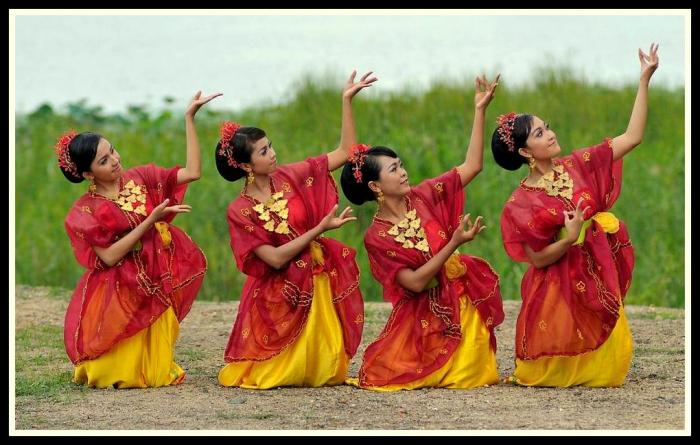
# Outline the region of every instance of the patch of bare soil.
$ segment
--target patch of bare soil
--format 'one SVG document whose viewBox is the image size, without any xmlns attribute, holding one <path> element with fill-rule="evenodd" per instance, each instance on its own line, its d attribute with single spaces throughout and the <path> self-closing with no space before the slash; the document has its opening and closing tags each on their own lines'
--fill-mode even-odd
<svg viewBox="0 0 700 445">
<path fill-rule="evenodd" d="M 429 389 L 384 393 L 363 390 L 348 386 L 313 388 L 284 388 L 264 391 L 220 387 L 217 382 L 217 373 L 224 364 L 223 353 L 236 312 L 237 302 L 218 303 L 198 301 L 182 324 L 175 359 L 188 372 L 185 382 L 177 387 L 125 390 L 99 390 L 80 388 L 66 380 L 64 389 L 57 397 L 17 396 L 15 402 L 16 429 L 123 430 L 420 430 L 598 429 L 631 430 L 683 430 L 685 418 L 685 366 L 684 311 L 676 309 L 626 306 L 635 345 L 635 354 L 627 382 L 620 388 L 527 388 L 504 384 L 469 390 Z M 15 316 L 16 330 L 42 325 L 62 326 L 68 296 L 51 296 L 47 289 L 17 286 Z M 519 307 L 519 301 L 505 301 L 506 320 L 497 330 L 499 371 L 504 378 L 514 367 L 514 327 Z M 366 303 L 366 321 L 362 345 L 351 363 L 350 374 L 356 376 L 365 347 L 379 332 L 391 311 L 388 303 Z M 64 353 L 63 360 L 46 364 L 45 373 L 70 373 L 72 366 Z"/>
</svg>

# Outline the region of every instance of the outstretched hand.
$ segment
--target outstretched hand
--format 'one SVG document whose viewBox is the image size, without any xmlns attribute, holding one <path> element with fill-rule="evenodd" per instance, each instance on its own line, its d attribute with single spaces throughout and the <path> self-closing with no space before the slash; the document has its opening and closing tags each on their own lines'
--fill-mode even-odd
<svg viewBox="0 0 700 445">
<path fill-rule="evenodd" d="M 217 97 L 221 96 L 223 93 L 217 93 L 201 98 L 201 91 L 198 91 L 192 99 L 185 112 L 185 115 L 189 117 L 193 117 L 202 106 Z"/>
<path fill-rule="evenodd" d="M 323 218 L 319 224 L 323 232 L 341 227 L 341 226 L 350 221 L 357 220 L 357 218 L 349 216 L 352 211 L 351 207 L 346 207 L 339 216 L 335 215 L 338 205 L 337 203 L 328 214 Z"/>
<path fill-rule="evenodd" d="M 592 208 L 588 206 L 582 210 L 581 207 L 584 201 L 583 198 L 579 198 L 575 210 L 563 212 L 565 217 L 564 222 L 567 233 L 567 236 L 570 241 L 574 242 L 578 239 L 584 220 L 584 215 Z"/>
<path fill-rule="evenodd" d="M 476 89 L 474 101 L 477 109 L 485 109 L 494 97 L 496 88 L 500 79 L 500 75 L 499 73 L 493 82 L 489 83 L 484 75 L 475 78 Z"/>
<path fill-rule="evenodd" d="M 153 221 L 151 222 L 156 222 L 164 218 L 167 214 L 172 213 L 188 213 L 191 211 L 192 207 L 188 205 L 182 204 L 175 205 L 171 206 L 167 206 L 169 202 L 169 199 L 165 199 L 162 203 L 155 207 L 153 209 L 149 217 Z"/>
<path fill-rule="evenodd" d="M 356 70 L 353 71 L 347 81 L 345 86 L 343 90 L 343 99 L 350 100 L 361 90 L 364 88 L 372 86 L 373 83 L 378 80 L 375 76 L 368 78 L 372 73 L 372 71 L 368 72 L 362 76 L 360 80 L 356 84 L 354 80 L 356 75 Z"/>
<path fill-rule="evenodd" d="M 478 216 L 473 224 L 470 217 L 470 214 L 465 214 L 462 218 L 459 225 L 452 235 L 452 239 L 458 246 L 473 240 L 478 234 L 487 227 L 482 225 L 482 217 Z"/>
<path fill-rule="evenodd" d="M 640 48 L 638 52 L 641 65 L 641 78 L 648 81 L 652 75 L 658 67 L 659 61 L 657 53 L 659 45 L 652 43 L 650 46 L 649 54 L 644 53 Z"/>
</svg>

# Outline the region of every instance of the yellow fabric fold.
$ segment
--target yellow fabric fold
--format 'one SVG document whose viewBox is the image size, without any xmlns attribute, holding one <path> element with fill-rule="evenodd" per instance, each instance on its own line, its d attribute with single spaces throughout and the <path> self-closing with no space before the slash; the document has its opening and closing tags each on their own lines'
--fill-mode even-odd
<svg viewBox="0 0 700 445">
<path fill-rule="evenodd" d="M 596 350 L 574 356 L 554 356 L 525 361 L 516 359 L 516 368 L 510 381 L 523 386 L 535 386 L 566 387 L 580 385 L 591 387 L 617 387 L 623 384 L 629 370 L 633 354 L 633 341 L 624 309 L 621 307 L 619 318 L 609 338 Z"/>
<path fill-rule="evenodd" d="M 582 244 L 585 238 L 585 234 L 588 228 L 592 223 L 593 219 L 597 222 L 605 233 L 616 233 L 619 229 L 619 221 L 613 213 L 609 212 L 598 212 L 589 219 L 584 221 L 581 227 L 578 238 L 573 244 L 574 245 Z M 563 239 L 568 233 L 565 227 L 562 227 L 557 236 L 557 240 Z"/>
<path fill-rule="evenodd" d="M 181 383 L 185 376 L 184 370 L 173 361 L 174 348 L 179 332 L 179 324 L 176 316 L 172 308 L 168 308 L 153 324 L 130 337 L 119 342 L 109 351 L 95 359 L 83 362 L 75 366 L 73 380 L 74 382 L 97 388 L 138 388 L 168 386 Z"/>
<path fill-rule="evenodd" d="M 167 222 L 159 221 L 154 224 L 154 225 L 158 232 L 160 236 L 162 242 L 165 247 L 169 246 L 171 244 L 172 238 L 171 234 L 169 230 L 169 226 Z"/>
<path fill-rule="evenodd" d="M 327 273 L 321 273 L 313 276 L 313 299 L 308 317 L 300 335 L 293 343 L 276 356 L 261 362 L 247 361 L 230 363 L 220 370 L 218 377 L 219 383 L 224 386 L 235 386 L 252 389 L 266 389 L 283 386 L 295 386 L 316 387 L 342 384 L 346 378 L 349 360 L 344 350 L 343 333 L 341 325 L 332 302 L 332 293 Z M 322 260 L 322 252 L 318 244 L 316 248 L 312 241 L 311 248 L 312 259 L 320 254 Z"/>
<path fill-rule="evenodd" d="M 388 391 L 407 390 L 428 387 L 438 387 L 456 389 L 466 389 L 488 385 L 498 384 L 499 378 L 495 353 L 490 347 L 490 333 L 476 309 L 465 295 L 460 300 L 460 319 L 462 338 L 457 348 L 450 359 L 439 369 L 423 378 L 408 383 L 365 388 L 377 391 Z M 358 386 L 358 378 L 351 378 L 346 380 L 349 385 Z"/>
</svg>

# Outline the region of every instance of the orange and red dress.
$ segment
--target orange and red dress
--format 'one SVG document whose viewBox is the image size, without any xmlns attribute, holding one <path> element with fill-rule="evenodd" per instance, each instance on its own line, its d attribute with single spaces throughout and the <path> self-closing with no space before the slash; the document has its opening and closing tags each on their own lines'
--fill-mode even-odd
<svg viewBox="0 0 700 445">
<path fill-rule="evenodd" d="M 614 204 L 621 190 L 622 160 L 613 161 L 610 138 L 600 144 L 575 151 L 570 155 L 554 160 L 555 167 L 560 173 L 549 190 L 525 185 L 523 181 L 510 197 L 502 212 L 501 229 L 506 252 L 514 261 L 529 262 L 523 246 L 539 251 L 562 236 L 564 225 L 564 211 L 574 210 L 579 199 L 584 198 L 581 208 L 592 207 L 584 216 L 585 221 L 578 239 L 557 262 L 543 268 L 530 267 L 523 277 L 521 286 L 522 304 L 516 324 L 516 368 L 511 380 L 523 385 L 564 387 L 576 385 L 599 387 L 618 386 L 623 383 L 630 366 L 633 349 L 632 340 L 623 306 L 625 296 L 630 286 L 634 261 L 634 251 L 625 225 L 607 210 Z M 569 194 L 562 192 L 558 180 L 574 182 Z"/>
<path fill-rule="evenodd" d="M 65 220 L 65 227 L 78 262 L 87 270 L 80 279 L 67 309 L 64 326 L 64 343 L 69 358 L 75 364 L 74 381 L 93 387 L 115 387 L 120 388 L 165 386 L 180 383 L 184 378 L 184 372 L 173 360 L 173 351 L 179 330 L 179 324 L 188 313 L 202 283 L 206 269 L 206 257 L 186 233 L 171 224 L 175 214 L 171 214 L 148 230 L 130 252 L 111 268 L 101 261 L 92 246 L 107 248 L 142 222 L 155 206 L 168 197 L 171 205 L 182 202 L 187 184 L 177 184 L 177 167 L 166 169 L 150 164 L 126 170 L 120 180 L 121 188 L 118 198 L 112 199 L 88 191 L 73 204 Z"/>
<path fill-rule="evenodd" d="M 225 351 L 226 366 L 220 370 L 218 380 L 221 385 L 260 389 L 284 386 L 318 386 L 342 384 L 346 377 L 349 360 L 355 353 L 360 342 L 364 319 L 363 301 L 359 288 L 359 273 L 353 249 L 331 238 L 320 236 L 279 271 L 255 256 L 254 250 L 261 245 L 281 246 L 316 226 L 331 210 L 338 201 L 337 189 L 328 169 L 328 158 L 326 154 L 303 161 L 280 166 L 270 175 L 272 194 L 267 202 L 259 202 L 244 192 L 229 205 L 227 214 L 231 245 L 238 269 L 248 276 L 242 291 L 237 315 Z"/>
</svg>

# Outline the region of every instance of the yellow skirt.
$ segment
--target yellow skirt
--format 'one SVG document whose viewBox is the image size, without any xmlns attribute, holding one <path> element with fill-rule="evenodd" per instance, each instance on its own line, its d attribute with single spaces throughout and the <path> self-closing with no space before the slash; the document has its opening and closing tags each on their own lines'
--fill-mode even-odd
<svg viewBox="0 0 700 445">
<path fill-rule="evenodd" d="M 173 361 L 173 351 L 179 332 L 179 323 L 172 308 L 168 308 L 153 324 L 134 335 L 117 343 L 112 349 L 95 359 L 83 362 L 75 366 L 73 380 L 77 383 L 99 388 L 141 388 L 166 386 L 178 384 L 184 380 L 185 374 L 184 370 Z"/>
<path fill-rule="evenodd" d="M 224 386 L 234 386 L 252 389 L 266 389 L 283 386 L 295 386 L 316 387 L 342 384 L 346 378 L 349 360 L 344 350 L 343 333 L 341 325 L 332 302 L 332 294 L 329 280 L 326 272 L 313 276 L 313 297 L 308 317 L 300 335 L 294 342 L 276 356 L 264 361 L 253 361 L 231 362 L 221 369 L 218 376 L 219 383 Z"/>
<path fill-rule="evenodd" d="M 633 353 L 633 342 L 624 308 L 620 308 L 620 315 L 615 327 L 607 340 L 596 350 L 574 356 L 551 356 L 525 361 L 517 359 L 514 374 L 510 381 L 519 385 L 530 386 L 565 387 L 580 385 L 591 387 L 617 387 L 623 384 L 630 367 Z"/>
<path fill-rule="evenodd" d="M 460 344 L 446 364 L 432 373 L 420 379 L 407 383 L 364 388 L 379 391 L 388 391 L 407 390 L 428 387 L 437 387 L 455 389 L 466 389 L 499 383 L 499 378 L 495 353 L 490 347 L 490 333 L 482 321 L 478 312 L 464 295 L 460 299 L 460 313 L 462 338 Z M 346 379 L 348 384 L 358 386 L 358 378 Z"/>
</svg>

